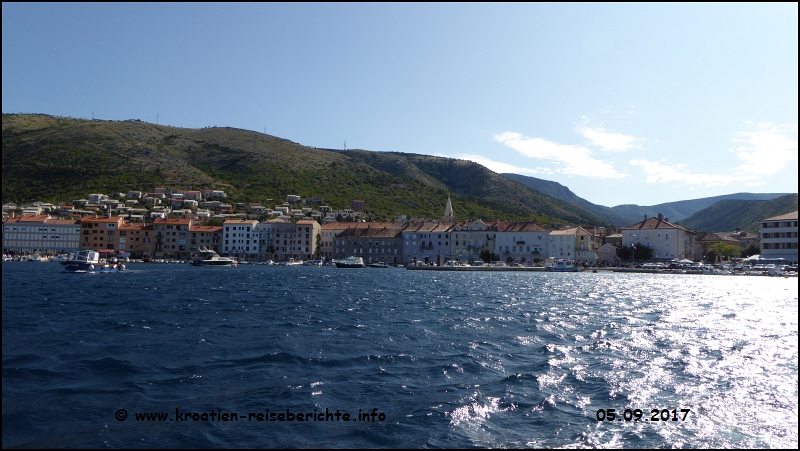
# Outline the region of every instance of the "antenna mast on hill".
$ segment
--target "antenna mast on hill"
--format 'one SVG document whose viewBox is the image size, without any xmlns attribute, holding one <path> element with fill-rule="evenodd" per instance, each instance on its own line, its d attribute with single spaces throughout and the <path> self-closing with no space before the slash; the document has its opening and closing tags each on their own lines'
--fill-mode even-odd
<svg viewBox="0 0 800 451">
<path fill-rule="evenodd" d="M 344 141 L 344 150 L 347 150 L 346 143 L 346 138 Z"/>
</svg>

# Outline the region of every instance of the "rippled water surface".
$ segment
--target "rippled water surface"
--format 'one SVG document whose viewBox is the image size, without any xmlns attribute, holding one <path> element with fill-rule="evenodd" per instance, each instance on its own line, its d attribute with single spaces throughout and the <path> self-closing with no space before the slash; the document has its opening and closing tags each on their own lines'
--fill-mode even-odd
<svg viewBox="0 0 800 451">
<path fill-rule="evenodd" d="M 137 264 L 120 274 L 67 274 L 55 263 L 2 263 L 2 443 L 4 447 L 722 447 L 798 447 L 798 287 L 797 278 L 630 274 L 470 273 L 369 269 L 245 266 L 237 268 L 196 268 L 185 265 Z M 355 421 L 257 421 L 257 417 L 219 422 L 221 413 L 286 413 L 350 413 Z M 626 409 L 642 409 L 641 421 L 598 421 L 598 409 L 614 409 L 618 419 Z M 137 413 L 166 413 L 165 421 L 135 419 Z M 376 409 L 376 421 L 357 421 L 358 414 Z M 183 413 L 205 413 L 210 421 L 196 421 Z M 650 421 L 666 408 L 669 421 Z"/>
</svg>

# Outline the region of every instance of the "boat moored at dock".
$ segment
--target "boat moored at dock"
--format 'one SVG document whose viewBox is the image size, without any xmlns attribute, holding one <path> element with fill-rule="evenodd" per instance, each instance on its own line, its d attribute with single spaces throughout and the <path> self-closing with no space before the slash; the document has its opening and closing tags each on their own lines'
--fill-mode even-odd
<svg viewBox="0 0 800 451">
<path fill-rule="evenodd" d="M 573 261 L 569 259 L 549 259 L 546 266 L 546 270 L 552 272 L 577 272 L 581 270 L 581 268 L 575 265 Z"/>
<path fill-rule="evenodd" d="M 366 267 L 362 257 L 351 256 L 344 259 L 336 260 L 334 262 L 337 268 L 362 268 Z"/>
</svg>

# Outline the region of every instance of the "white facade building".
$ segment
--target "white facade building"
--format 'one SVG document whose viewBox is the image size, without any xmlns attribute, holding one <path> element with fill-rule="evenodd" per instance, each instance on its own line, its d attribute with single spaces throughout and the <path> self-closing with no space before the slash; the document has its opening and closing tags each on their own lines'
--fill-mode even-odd
<svg viewBox="0 0 800 451">
<path fill-rule="evenodd" d="M 790 263 L 797 264 L 798 260 L 798 210 L 790 213 L 765 219 L 759 221 L 761 228 L 761 258 L 782 258 Z"/>
<path fill-rule="evenodd" d="M 658 217 L 646 218 L 640 222 L 621 229 L 623 247 L 629 247 L 640 243 L 653 249 L 652 259 L 666 261 L 676 259 L 684 259 L 697 260 L 699 257 L 695 242 L 696 233 L 682 226 L 668 222 L 668 219 L 659 213 Z"/>
<path fill-rule="evenodd" d="M 110 198 L 107 195 L 103 194 L 91 194 L 87 196 L 87 199 L 89 203 L 100 203 Z"/>
<path fill-rule="evenodd" d="M 480 252 L 482 248 L 494 249 L 494 240 L 499 228 L 496 222 L 485 222 L 481 220 L 476 220 L 469 222 L 464 222 L 456 223 L 451 231 L 450 239 L 451 247 L 450 257 L 453 259 L 464 262 L 472 262 L 480 259 Z M 406 241 L 404 237 L 404 246 Z"/>
<path fill-rule="evenodd" d="M 548 257 L 574 260 L 574 232 L 558 230 L 556 231 L 551 231 L 549 235 L 549 242 L 547 250 L 548 252 Z"/>
<path fill-rule="evenodd" d="M 258 254 L 258 235 L 256 228 L 258 221 L 254 220 L 228 219 L 223 224 L 223 232 L 221 248 L 223 254 L 228 255 L 240 256 L 249 259 L 256 259 Z"/>
<path fill-rule="evenodd" d="M 80 222 L 74 220 L 52 219 L 46 215 L 24 216 L 10 219 L 4 223 L 3 236 L 3 252 L 13 252 L 27 254 L 39 253 L 43 255 L 54 255 L 79 249 L 80 229 Z"/>
<path fill-rule="evenodd" d="M 519 263 L 529 265 L 546 259 L 549 231 L 537 223 L 533 222 L 513 222 L 505 223 L 501 222 L 495 235 L 493 251 L 502 261 Z"/>
</svg>

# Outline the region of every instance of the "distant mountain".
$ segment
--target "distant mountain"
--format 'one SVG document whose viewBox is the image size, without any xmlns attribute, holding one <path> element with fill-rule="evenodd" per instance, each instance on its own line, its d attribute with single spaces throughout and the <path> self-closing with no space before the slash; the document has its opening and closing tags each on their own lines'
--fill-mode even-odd
<svg viewBox="0 0 800 451">
<path fill-rule="evenodd" d="M 607 223 L 614 225 L 628 225 L 634 222 L 630 218 L 615 212 L 612 208 L 594 204 L 576 195 L 568 188 L 560 183 L 517 174 L 503 173 L 503 176 L 516 181 L 537 191 L 580 207 L 592 213 Z"/>
<path fill-rule="evenodd" d="M 648 206 L 642 206 L 631 204 L 608 207 L 594 204 L 576 195 L 566 187 L 556 182 L 514 174 L 504 173 L 503 176 L 520 182 L 533 189 L 581 207 L 591 212 L 600 218 L 612 224 L 626 226 L 641 221 L 645 215 L 652 217 L 661 213 L 672 222 L 679 221 L 683 223 L 684 219 L 722 200 L 772 200 L 790 193 L 739 193 L 689 200 L 671 202 Z"/>
<path fill-rule="evenodd" d="M 613 211 L 631 220 L 631 224 L 642 220 L 645 213 L 650 217 L 655 216 L 660 213 L 669 218 L 671 222 L 680 221 L 682 224 L 686 218 L 722 200 L 771 200 L 788 194 L 790 193 L 736 193 L 734 194 L 724 195 L 690 200 L 678 201 L 660 204 L 652 206 L 622 205 L 612 207 Z"/>
<path fill-rule="evenodd" d="M 759 220 L 788 213 L 798 210 L 798 194 L 789 194 L 770 200 L 734 200 L 730 199 L 718 201 L 712 205 L 697 212 L 679 223 L 695 231 L 718 232 L 733 231 L 737 228 L 754 233 L 759 233 Z"/>
</svg>

